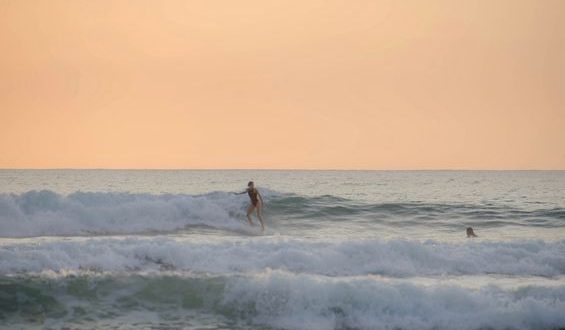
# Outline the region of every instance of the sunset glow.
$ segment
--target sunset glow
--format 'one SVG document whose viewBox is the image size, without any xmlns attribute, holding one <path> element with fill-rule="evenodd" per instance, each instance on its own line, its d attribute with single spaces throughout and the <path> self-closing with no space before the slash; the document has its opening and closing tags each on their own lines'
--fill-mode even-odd
<svg viewBox="0 0 565 330">
<path fill-rule="evenodd" d="M 12 1 L 0 2 L 0 168 L 212 168 L 395 169 L 565 169 L 565 1 L 108 1 Z"/>
</svg>

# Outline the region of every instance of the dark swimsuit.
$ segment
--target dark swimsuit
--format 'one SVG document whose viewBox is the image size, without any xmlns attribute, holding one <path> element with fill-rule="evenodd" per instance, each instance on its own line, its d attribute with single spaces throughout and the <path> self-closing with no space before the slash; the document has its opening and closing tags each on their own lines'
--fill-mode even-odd
<svg viewBox="0 0 565 330">
<path fill-rule="evenodd" d="M 254 188 L 252 189 L 248 189 L 247 191 L 249 196 L 251 200 L 251 202 L 253 206 L 257 206 L 259 200 L 258 197 L 258 191 Z"/>
</svg>

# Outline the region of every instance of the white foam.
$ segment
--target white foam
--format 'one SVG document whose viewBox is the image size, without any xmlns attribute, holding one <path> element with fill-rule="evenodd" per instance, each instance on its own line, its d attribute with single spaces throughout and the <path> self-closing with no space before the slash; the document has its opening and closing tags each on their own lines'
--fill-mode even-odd
<svg viewBox="0 0 565 330">
<path fill-rule="evenodd" d="M 202 274 L 173 273 L 136 275 L 124 274 L 100 274 L 86 273 L 79 277 L 72 276 L 24 277 L 20 279 L 3 279 L 6 283 L 33 290 L 22 290 L 21 295 L 7 294 L 14 301 L 22 301 L 41 292 L 43 302 L 55 303 L 69 313 L 51 314 L 44 326 L 59 328 L 64 325 L 76 328 L 108 327 L 130 325 L 150 327 L 158 322 L 160 326 L 172 328 L 194 326 L 193 318 L 205 321 L 211 326 L 221 324 L 225 327 L 248 328 L 305 329 L 542 329 L 555 329 L 565 327 L 565 284 L 549 286 L 525 285 L 504 288 L 491 283 L 475 288 L 440 283 L 422 285 L 406 280 L 386 280 L 373 276 L 333 277 L 308 274 L 298 274 L 277 270 L 265 270 L 253 274 L 213 276 Z M 72 315 L 75 309 L 89 311 L 86 315 Z M 18 324 L 18 328 L 27 326 Z"/>
<path fill-rule="evenodd" d="M 484 243 L 469 242 L 458 244 L 432 242 L 364 240 L 356 241 L 340 241 L 301 239 L 291 239 L 279 236 L 248 238 L 235 238 L 191 235 L 185 238 L 175 239 L 164 237 L 63 238 L 5 239 L 0 246 L 0 274 L 89 269 L 103 271 L 161 270 L 168 269 L 217 274 L 254 272 L 270 269 L 286 270 L 297 273 L 307 273 L 334 276 L 341 276 L 373 274 L 392 277 L 493 274 L 535 276 L 557 276 L 565 274 L 565 241 L 549 243 L 540 241 Z"/>
<path fill-rule="evenodd" d="M 31 191 L 20 195 L 10 194 L 0 194 L 0 235 L 4 237 L 21 237 L 55 235 L 115 234 L 138 233 L 157 231 L 174 231 L 193 225 L 203 225 L 220 228 L 241 229 L 247 203 L 247 196 L 237 196 L 231 193 L 217 192 L 204 195 L 163 195 L 116 193 L 86 193 L 78 192 L 65 196 L 49 191 Z"/>
<path fill-rule="evenodd" d="M 443 286 L 423 287 L 410 284 L 394 284 L 368 279 L 332 278 L 303 274 L 299 275 L 278 271 L 274 271 L 230 281 L 223 301 L 242 313 L 248 313 L 254 323 L 270 325 L 277 328 L 294 329 L 476 329 L 484 328 L 501 329 L 546 329 L 565 327 L 565 285 L 557 288 L 531 287 L 524 287 L 514 290 L 503 290 L 493 286 L 488 286 L 475 291 L 455 286 Z"/>
</svg>

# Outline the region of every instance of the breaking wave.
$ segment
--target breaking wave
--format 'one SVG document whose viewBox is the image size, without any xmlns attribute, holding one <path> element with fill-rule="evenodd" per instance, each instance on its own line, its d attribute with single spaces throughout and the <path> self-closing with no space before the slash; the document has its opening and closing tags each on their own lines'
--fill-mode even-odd
<svg viewBox="0 0 565 330">
<path fill-rule="evenodd" d="M 5 237 L 20 237 L 70 235 L 117 234 L 135 234 L 151 232 L 173 232 L 193 226 L 208 226 L 214 228 L 238 230 L 244 228 L 247 197 L 224 192 L 215 192 L 202 195 L 168 194 L 157 195 L 152 194 L 76 192 L 68 195 L 61 195 L 51 191 L 45 190 L 14 194 L 0 194 L 0 236 Z M 565 228 L 565 208 L 554 208 L 526 210 L 488 204 L 482 205 L 417 203 L 389 203 L 375 204 L 359 202 L 328 195 L 311 197 L 280 193 L 262 189 L 267 201 L 267 212 L 275 217 L 292 221 L 293 225 L 309 225 L 316 221 L 362 221 L 373 224 L 377 223 L 398 227 L 420 225 L 431 225 L 461 227 L 462 220 L 468 225 L 479 225 L 484 228 L 509 225 L 554 228 Z M 285 227 L 284 222 L 278 222 L 276 226 Z"/>
<path fill-rule="evenodd" d="M 8 275 L 13 274 L 88 270 L 100 272 L 141 271 L 185 271 L 214 274 L 231 273 L 249 273 L 269 269 L 329 276 L 350 276 L 370 274 L 397 277 L 424 276 L 496 274 L 526 276 L 554 276 L 565 275 L 565 241 L 548 243 L 541 241 L 509 242 L 471 242 L 458 244 L 429 241 L 424 242 L 400 240 L 383 241 L 379 240 L 319 240 L 279 238 L 271 236 L 253 239 L 227 238 L 216 240 L 209 237 L 177 239 L 163 237 L 97 238 L 77 238 L 61 241 L 21 242 L 0 246 L 0 274 Z"/>
<path fill-rule="evenodd" d="M 565 326 L 565 286 L 545 287 L 531 285 L 508 289 L 490 285 L 476 290 L 454 285 L 417 286 L 409 283 L 392 283 L 368 277 L 354 278 L 337 278 L 314 275 L 296 274 L 280 271 L 267 271 L 257 274 L 241 276 L 189 276 L 88 275 L 59 277 L 55 276 L 23 278 L 0 277 L 0 318 L 17 326 L 19 320 L 24 320 L 29 327 L 31 321 L 43 322 L 54 327 L 63 324 L 67 327 L 78 328 L 85 324 L 100 324 L 101 320 L 110 318 L 122 328 L 129 323 L 141 327 L 147 316 L 155 314 L 171 324 L 196 310 L 199 315 L 213 314 L 229 321 L 230 328 L 321 329 L 557 329 Z M 97 314 L 85 312 L 94 307 L 98 310 Z M 146 312 L 136 314 L 140 309 Z"/>
<path fill-rule="evenodd" d="M 221 228 L 241 228 L 241 220 L 244 216 L 245 201 L 242 197 L 223 192 L 217 192 L 204 195 L 178 195 L 167 194 L 159 195 L 145 194 L 76 192 L 66 196 L 45 190 L 43 191 L 32 191 L 18 195 L 0 195 L 0 231 L 4 237 L 20 237 L 57 235 L 123 234 L 153 232 L 169 232 L 182 229 L 192 225 L 203 225 Z"/>
</svg>

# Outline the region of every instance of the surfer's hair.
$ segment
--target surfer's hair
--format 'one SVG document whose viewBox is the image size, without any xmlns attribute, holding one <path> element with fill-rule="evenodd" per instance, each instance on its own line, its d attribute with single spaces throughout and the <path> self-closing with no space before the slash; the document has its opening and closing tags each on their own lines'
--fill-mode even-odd
<svg viewBox="0 0 565 330">
<path fill-rule="evenodd" d="M 247 186 L 249 187 L 255 183 L 253 181 L 249 181 Z"/>
</svg>

